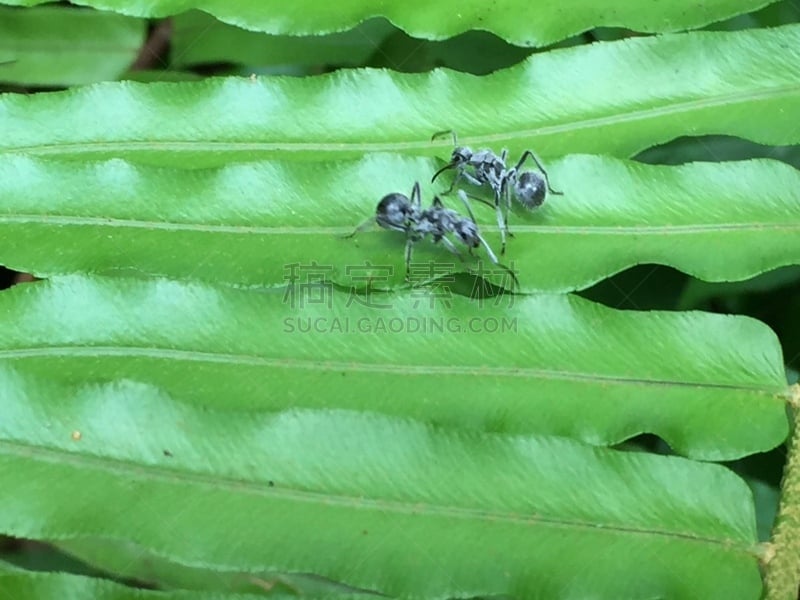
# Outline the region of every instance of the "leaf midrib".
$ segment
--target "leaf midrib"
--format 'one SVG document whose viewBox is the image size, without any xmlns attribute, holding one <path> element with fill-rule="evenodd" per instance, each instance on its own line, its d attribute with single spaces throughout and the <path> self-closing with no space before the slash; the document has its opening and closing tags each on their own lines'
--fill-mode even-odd
<svg viewBox="0 0 800 600">
<path fill-rule="evenodd" d="M 782 387 L 771 388 L 761 385 L 649 379 L 520 367 L 429 365 L 320 361 L 291 358 L 271 358 L 251 355 L 148 347 L 124 346 L 92 346 L 86 347 L 64 346 L 48 346 L 7 349 L 0 351 L 0 360 L 19 360 L 30 358 L 61 356 L 72 357 L 106 357 L 147 358 L 170 361 L 215 363 L 290 369 L 410 375 L 442 375 L 486 377 L 516 377 L 521 378 L 597 382 L 603 384 L 650 386 L 666 386 L 753 392 L 763 394 L 783 403 L 782 397 L 787 391 Z"/>
<path fill-rule="evenodd" d="M 204 150 L 215 153 L 228 151 L 279 152 L 334 152 L 338 151 L 359 152 L 395 152 L 409 150 L 428 150 L 441 147 L 450 147 L 450 141 L 432 142 L 427 139 L 423 141 L 403 142 L 330 142 L 326 143 L 282 142 L 263 142 L 169 141 L 165 140 L 149 141 L 83 142 L 52 144 L 41 144 L 0 148 L 0 152 L 23 152 L 39 155 L 156 150 L 171 153 Z M 586 119 L 528 129 L 520 129 L 512 133 L 487 134 L 463 137 L 460 143 L 485 146 L 504 141 L 536 137 L 564 135 L 583 129 L 594 129 L 611 125 L 638 121 L 687 112 L 691 109 L 704 109 L 761 99 L 777 98 L 783 95 L 800 95 L 800 85 L 792 84 L 763 90 L 743 92 L 670 104 L 641 110 Z"/>
<path fill-rule="evenodd" d="M 532 514 L 527 516 L 516 513 L 439 504 L 433 505 L 420 502 L 368 498 L 362 495 L 353 496 L 287 488 L 283 486 L 270 486 L 268 482 L 261 482 L 151 465 L 145 465 L 132 461 L 104 456 L 90 455 L 27 443 L 15 440 L 0 440 L 0 453 L 7 455 L 33 459 L 58 465 L 64 464 L 78 468 L 92 468 L 116 475 L 122 473 L 148 480 L 154 480 L 172 484 L 176 482 L 192 484 L 217 489 L 228 489 L 232 494 L 241 493 L 265 497 L 273 497 L 323 506 L 338 506 L 356 510 L 360 509 L 401 514 L 415 514 L 430 517 L 439 517 L 492 522 L 500 521 L 521 526 L 541 526 L 595 531 L 600 530 L 623 534 L 675 538 L 697 543 L 723 547 L 728 551 L 750 555 L 755 552 L 750 546 L 728 538 L 710 538 L 689 533 L 583 521 L 576 519 L 562 519 Z"/>
<path fill-rule="evenodd" d="M 6 214 L 0 216 L 0 223 L 53 225 L 122 228 L 174 231 L 186 231 L 211 234 L 220 233 L 243 235 L 347 235 L 353 233 L 353 226 L 305 226 L 301 227 L 279 226 L 227 225 L 197 223 L 182 223 L 167 221 L 154 221 L 108 217 L 85 217 L 62 215 Z M 800 220 L 796 223 L 779 223 L 757 222 L 673 225 L 638 225 L 620 224 L 599 226 L 595 225 L 514 225 L 514 233 L 623 235 L 638 234 L 659 235 L 712 233 L 726 231 L 791 231 L 800 230 Z M 482 231 L 498 231 L 497 225 L 481 225 Z"/>
</svg>

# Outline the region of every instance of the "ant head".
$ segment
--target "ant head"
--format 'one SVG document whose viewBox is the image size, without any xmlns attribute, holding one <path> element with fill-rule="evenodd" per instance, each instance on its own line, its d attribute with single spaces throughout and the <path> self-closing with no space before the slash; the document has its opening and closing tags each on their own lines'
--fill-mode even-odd
<svg viewBox="0 0 800 600">
<path fill-rule="evenodd" d="M 471 149 L 466 147 L 456 147 L 453 151 L 450 158 L 450 162 L 445 165 L 437 171 L 432 177 L 431 182 L 435 181 L 438 176 L 445 171 L 451 169 L 456 169 L 460 172 L 469 162 L 473 155 Z"/>
<path fill-rule="evenodd" d="M 455 224 L 454 231 L 465 245 L 470 248 L 477 248 L 480 244 L 480 237 L 477 226 L 472 220 L 464 219 Z"/>
<path fill-rule="evenodd" d="M 453 151 L 451 157 L 451 163 L 453 166 L 457 166 L 461 164 L 466 164 L 472 159 L 473 153 L 471 149 L 467 147 L 456 147 Z"/>
<path fill-rule="evenodd" d="M 409 216 L 413 212 L 413 208 L 409 200 L 405 195 L 398 193 L 393 193 L 385 196 L 381 199 L 376 209 L 376 221 L 382 228 L 404 231 L 407 229 Z"/>
<path fill-rule="evenodd" d="M 522 173 L 518 176 L 514 185 L 514 193 L 524 207 L 529 210 L 537 208 L 544 202 L 546 195 L 546 188 L 545 181 L 537 172 L 527 171 Z"/>
</svg>

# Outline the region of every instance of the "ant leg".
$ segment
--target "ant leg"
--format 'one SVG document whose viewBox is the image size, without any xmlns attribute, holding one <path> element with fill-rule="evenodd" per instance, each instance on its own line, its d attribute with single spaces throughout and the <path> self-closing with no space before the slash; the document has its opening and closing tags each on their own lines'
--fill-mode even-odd
<svg viewBox="0 0 800 600">
<path fill-rule="evenodd" d="M 406 268 L 405 277 L 405 282 L 410 284 L 410 267 L 412 255 L 412 250 L 414 242 L 412 238 L 408 236 L 406 241 L 405 254 L 405 264 Z"/>
<path fill-rule="evenodd" d="M 495 264 L 500 264 L 496 256 L 489 245 L 483 238 L 482 236 L 478 236 L 479 241 L 483 246 L 487 253 L 491 261 Z"/>
<path fill-rule="evenodd" d="M 419 208 L 421 204 L 421 195 L 419 182 L 415 182 L 415 183 L 412 189 L 411 198 L 410 197 L 412 207 L 416 207 Z"/>
<path fill-rule="evenodd" d="M 519 286 L 519 282 L 517 277 L 513 270 L 504 265 L 500 263 L 488 244 L 481 236 L 478 236 L 479 241 L 483 246 L 487 253 L 491 261 L 497 266 L 501 268 L 508 273 L 511 277 L 514 285 L 514 290 Z"/>
<path fill-rule="evenodd" d="M 481 181 L 474 176 L 464 171 L 462 166 L 462 172 L 461 176 L 465 179 L 471 184 L 479 187 L 483 185 L 484 182 Z"/>
<path fill-rule="evenodd" d="M 505 196 L 506 194 L 505 203 L 504 222 L 504 226 L 506 233 L 509 237 L 514 237 L 512 233 L 509 231 L 508 224 L 508 215 L 511 210 L 512 206 L 511 189 L 507 184 L 505 190 Z"/>
<path fill-rule="evenodd" d="M 465 195 L 469 198 L 473 200 L 475 200 L 492 208 L 494 208 L 494 203 L 491 202 L 485 199 L 471 194 L 466 194 L 465 192 Z"/>
<path fill-rule="evenodd" d="M 446 248 L 452 253 L 456 255 L 464 263 L 464 259 L 463 255 L 455 245 L 446 237 L 442 237 L 440 241 L 441 241 Z"/>
<path fill-rule="evenodd" d="M 508 273 L 511 277 L 513 283 L 512 290 L 516 290 L 520 287 L 518 278 L 514 270 L 500 263 L 497 263 L 497 267 L 498 266 Z"/>
<path fill-rule="evenodd" d="M 471 218 L 472 218 L 473 222 L 477 222 L 473 217 L 471 209 L 469 205 L 461 195 L 465 196 L 465 197 L 479 202 L 493 208 L 495 204 L 483 198 L 467 193 L 463 189 L 459 189 L 458 192 L 459 196 L 464 203 L 467 207 Z"/>
<path fill-rule="evenodd" d="M 458 193 L 459 198 L 462 202 L 466 208 L 469 216 L 472 222 L 476 224 L 476 220 L 472 211 L 471 206 L 468 199 L 468 194 L 462 190 L 459 190 Z"/>
<path fill-rule="evenodd" d="M 501 205 L 498 198 L 496 199 L 495 206 L 496 215 L 498 227 L 500 231 L 501 237 L 501 255 L 504 255 L 506 246 L 506 231 L 507 225 L 504 224 L 504 217 Z"/>
<path fill-rule="evenodd" d="M 525 150 L 521 158 L 514 169 L 518 172 L 525 160 L 529 157 L 534 161 L 538 168 L 542 173 L 544 177 L 547 188 L 550 193 L 556 195 L 563 195 L 563 192 L 557 191 L 552 189 L 549 182 L 548 175 L 541 163 L 531 150 Z"/>
</svg>

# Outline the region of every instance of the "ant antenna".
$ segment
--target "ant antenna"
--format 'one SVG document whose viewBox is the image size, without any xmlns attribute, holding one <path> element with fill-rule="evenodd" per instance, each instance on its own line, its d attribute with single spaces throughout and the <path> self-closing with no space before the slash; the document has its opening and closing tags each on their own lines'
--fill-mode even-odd
<svg viewBox="0 0 800 600">
<path fill-rule="evenodd" d="M 342 237 L 342 239 L 349 239 L 355 237 L 358 233 L 369 229 L 373 226 L 375 221 L 374 217 L 370 217 L 370 218 L 366 220 L 361 224 L 351 233 Z"/>
<path fill-rule="evenodd" d="M 452 137 L 454 147 L 457 147 L 457 135 L 455 131 L 451 129 L 445 130 L 434 133 L 430 140 L 433 141 L 437 138 L 449 133 Z M 447 170 L 455 167 L 456 163 L 452 160 L 443 167 L 437 171 L 436 171 L 431 180 L 432 184 L 440 174 Z"/>
<path fill-rule="evenodd" d="M 431 137 L 431 141 L 433 141 L 439 137 L 446 134 L 450 134 L 452 137 L 453 145 L 456 146 L 458 145 L 457 139 L 457 135 L 455 131 L 451 129 L 435 132 Z"/>
<path fill-rule="evenodd" d="M 439 175 L 445 171 L 455 167 L 456 163 L 452 161 L 451 161 L 437 171 L 436 171 L 431 180 L 431 183 L 433 183 Z"/>
</svg>

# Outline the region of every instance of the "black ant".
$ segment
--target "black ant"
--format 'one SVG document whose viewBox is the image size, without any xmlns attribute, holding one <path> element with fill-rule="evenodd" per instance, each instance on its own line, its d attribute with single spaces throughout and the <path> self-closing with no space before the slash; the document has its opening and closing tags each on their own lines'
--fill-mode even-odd
<svg viewBox="0 0 800 600">
<path fill-rule="evenodd" d="M 508 214 L 511 209 L 512 195 L 526 210 L 532 210 L 542 205 L 548 192 L 554 195 L 563 195 L 563 192 L 552 190 L 546 171 L 539 160 L 531 150 L 525 150 L 516 165 L 510 169 L 505 166 L 509 151 L 503 148 L 499 156 L 489 149 L 483 149 L 473 152 L 470 148 L 458 145 L 456 134 L 452 129 L 434 133 L 432 140 L 445 134 L 452 134 L 454 148 L 449 163 L 437 171 L 432 178 L 432 183 L 444 170 L 455 169 L 456 175 L 450 187 L 444 194 L 450 193 L 458 181 L 463 178 L 471 184 L 478 186 L 488 185 L 494 193 L 495 197 L 494 205 L 501 234 L 501 255 L 505 253 L 506 235 L 512 236 L 508 230 Z M 520 171 L 527 158 L 533 159 L 541 174 L 534 171 Z"/>
<path fill-rule="evenodd" d="M 467 247 L 470 254 L 474 248 L 482 245 L 493 263 L 505 270 L 512 276 L 515 286 L 518 282 L 516 276 L 512 271 L 500 263 L 488 244 L 480 234 L 466 194 L 460 189 L 458 194 L 469 214 L 468 218 L 451 209 L 445 207 L 438 196 L 434 197 L 432 205 L 425 209 L 421 209 L 421 199 L 420 186 L 417 181 L 413 186 L 410 198 L 400 193 L 392 193 L 385 196 L 380 200 L 376 208 L 375 221 L 382 228 L 406 233 L 405 261 L 406 265 L 406 281 L 409 281 L 413 245 L 430 235 L 434 243 L 441 243 L 450 251 L 463 260 L 462 253 L 446 235 L 453 234 Z M 371 218 L 346 237 L 352 237 L 372 223 Z"/>
</svg>

